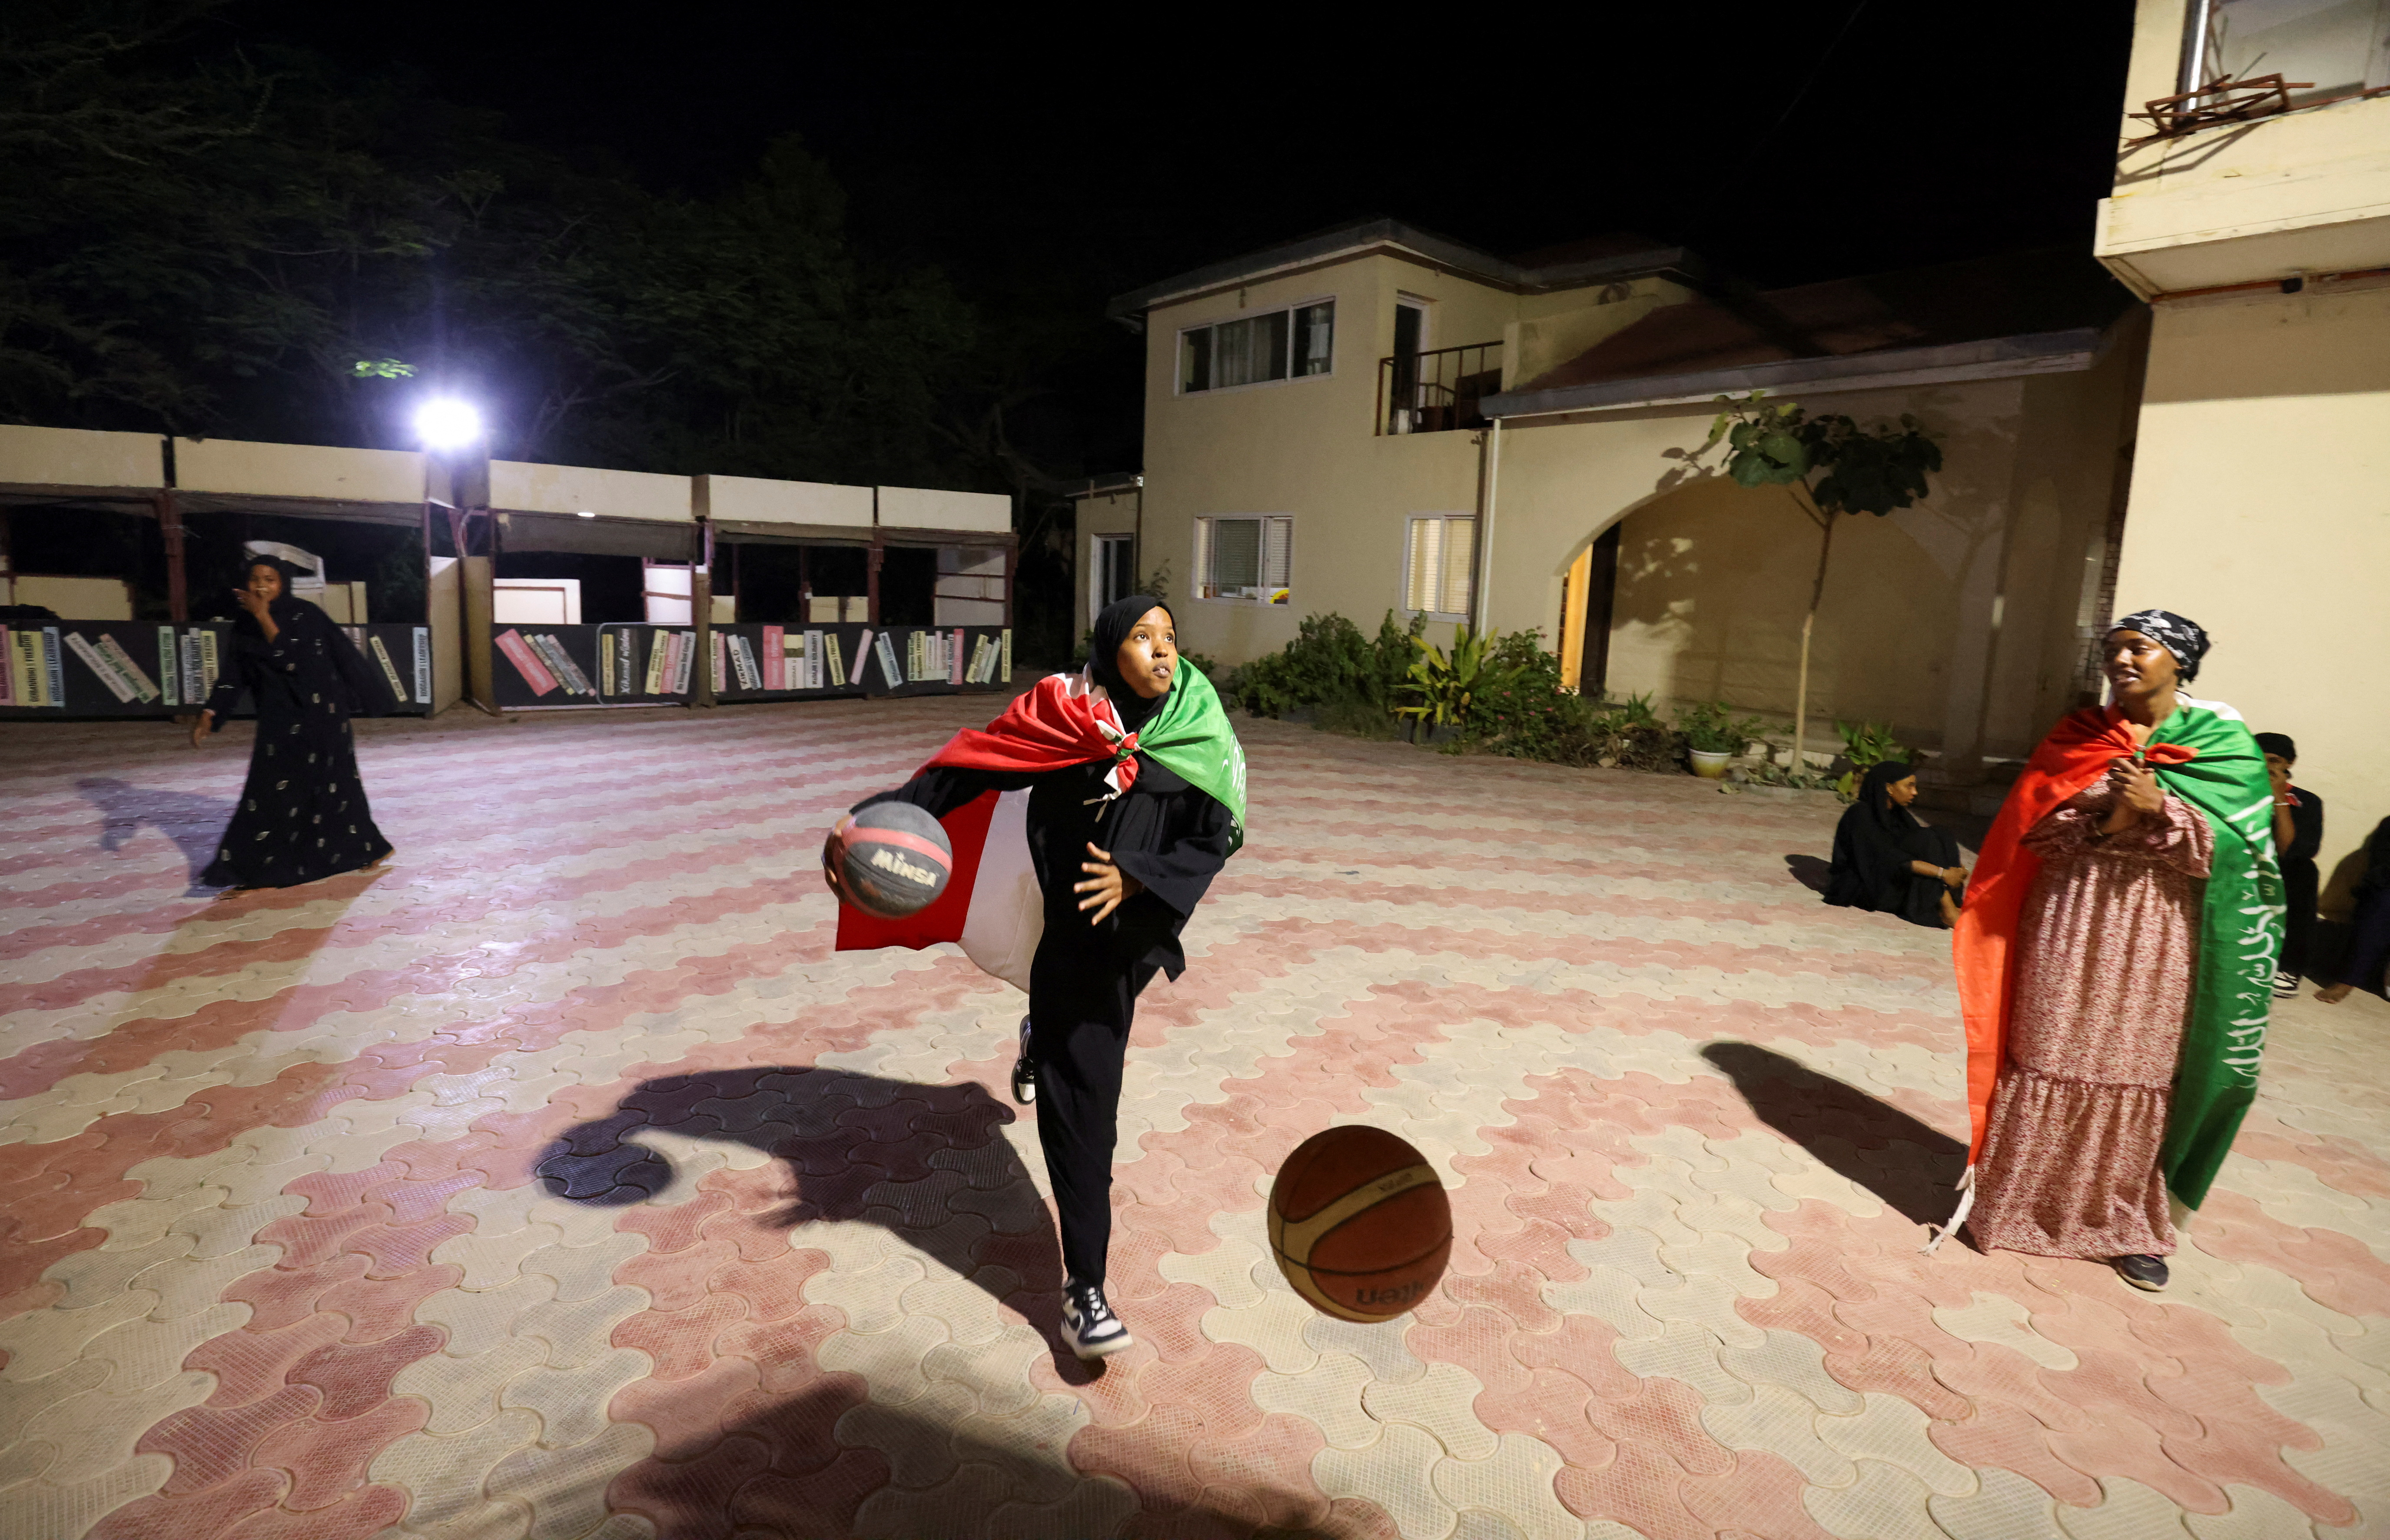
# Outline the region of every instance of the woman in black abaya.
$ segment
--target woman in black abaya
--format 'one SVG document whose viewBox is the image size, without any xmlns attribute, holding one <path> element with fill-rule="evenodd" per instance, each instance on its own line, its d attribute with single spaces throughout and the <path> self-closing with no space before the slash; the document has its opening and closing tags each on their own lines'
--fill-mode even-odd
<svg viewBox="0 0 2390 1540">
<path fill-rule="evenodd" d="M 1870 767 L 1854 804 L 1845 811 L 1836 832 L 1831 871 L 1823 900 L 1828 904 L 1896 915 L 1921 927 L 1954 927 L 1959 912 L 1954 893 L 1966 879 L 1956 839 L 1948 830 L 1924 825 L 1908 807 L 1918 794 L 1913 767 L 1905 762 L 1889 761 Z"/>
<path fill-rule="evenodd" d="M 289 594 L 290 566 L 260 557 L 246 568 L 247 585 L 233 592 L 241 606 L 227 659 L 190 737 L 196 749 L 218 729 L 245 687 L 259 713 L 250 770 L 238 809 L 200 881 L 209 886 L 245 888 L 289 887 L 378 864 L 392 852 L 372 820 L 356 765 L 351 718 L 392 710 L 389 692 L 345 635 L 320 609 Z"/>
</svg>

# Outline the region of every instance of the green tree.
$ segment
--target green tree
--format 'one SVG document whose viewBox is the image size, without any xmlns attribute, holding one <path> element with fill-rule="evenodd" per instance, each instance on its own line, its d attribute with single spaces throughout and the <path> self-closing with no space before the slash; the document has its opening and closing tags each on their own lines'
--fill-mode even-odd
<svg viewBox="0 0 2390 1540">
<path fill-rule="evenodd" d="M 1942 469 L 1943 450 L 1915 417 L 1904 413 L 1897 423 L 1865 428 L 1844 415 L 1808 416 L 1797 402 L 1766 402 L 1762 391 L 1741 397 L 1718 396 L 1720 410 L 1694 461 L 1725 442 L 1724 469 L 1741 487 L 1784 486 L 1795 505 L 1821 529 L 1820 551 L 1803 622 L 1796 692 L 1793 768 L 1804 767 L 1811 640 L 1827 575 L 1837 514 L 1885 516 L 1928 494 L 1928 474 Z"/>
<path fill-rule="evenodd" d="M 707 199 L 657 195 L 617 168 L 578 161 L 513 141 L 494 114 L 453 108 L 394 78 L 349 79 L 299 51 L 239 52 L 212 25 L 223 0 L 23 0 L 0 21 L 0 417 L 59 424 L 367 444 L 406 442 L 404 403 L 428 386 L 466 390 L 482 398 L 504 454 L 619 467 L 855 481 L 996 479 L 945 430 L 968 389 L 974 321 L 940 274 L 871 263 L 848 238 L 842 190 L 795 140 L 770 145 L 752 175 Z"/>
</svg>

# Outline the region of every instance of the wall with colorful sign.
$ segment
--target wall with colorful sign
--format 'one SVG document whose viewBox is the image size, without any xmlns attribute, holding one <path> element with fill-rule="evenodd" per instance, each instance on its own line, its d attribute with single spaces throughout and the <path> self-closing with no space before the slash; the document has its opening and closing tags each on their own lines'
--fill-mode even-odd
<svg viewBox="0 0 2390 1540">
<path fill-rule="evenodd" d="M 711 627 L 714 691 L 722 701 L 944 693 L 1005 687 L 1011 674 L 1011 632 L 1004 628 L 939 628 L 724 623 Z M 689 699 L 697 666 L 697 632 L 691 627 L 643 623 L 506 626 L 495 635 L 496 702 L 501 709 L 683 703 Z"/>
<path fill-rule="evenodd" d="M 194 712 L 203 704 L 232 643 L 232 626 L 216 624 L 153 624 L 126 622 L 59 621 L 0 625 L 0 720 L 107 716 L 167 717 Z M 432 692 L 430 629 L 419 625 L 369 624 L 341 627 L 387 682 L 402 714 L 429 715 Z M 245 693 L 233 714 L 252 714 Z"/>
</svg>

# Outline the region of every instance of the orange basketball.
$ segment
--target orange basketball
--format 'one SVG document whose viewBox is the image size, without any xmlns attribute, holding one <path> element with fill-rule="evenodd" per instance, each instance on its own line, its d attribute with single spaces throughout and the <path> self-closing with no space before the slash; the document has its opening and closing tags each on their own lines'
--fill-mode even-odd
<svg viewBox="0 0 2390 1540">
<path fill-rule="evenodd" d="M 1269 1203 L 1270 1240 L 1279 1267 L 1293 1289 L 1322 1311 L 1350 1321 L 1378 1323 L 1408 1312 L 1435 1288 L 1446 1264 L 1453 1240 L 1449 1200 L 1434 1170 L 1417 1150 L 1396 1136 L 1373 1127 L 1344 1124 L 1305 1139 L 1285 1161 L 1272 1187 Z"/>
</svg>

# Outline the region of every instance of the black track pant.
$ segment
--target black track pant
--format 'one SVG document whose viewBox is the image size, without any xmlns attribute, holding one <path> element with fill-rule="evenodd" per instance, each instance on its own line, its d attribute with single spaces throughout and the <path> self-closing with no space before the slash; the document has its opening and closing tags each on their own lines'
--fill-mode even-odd
<svg viewBox="0 0 2390 1540">
<path fill-rule="evenodd" d="M 2285 861 L 2281 866 L 2286 900 L 2285 938 L 2277 964 L 2278 969 L 2313 978 L 2317 966 L 2313 939 L 2318 918 L 2319 873 L 2314 861 Z"/>
<path fill-rule="evenodd" d="M 1111 935 L 1086 935 L 1084 918 L 1059 922 L 1051 918 L 1032 965 L 1029 1056 L 1036 1069 L 1035 1113 L 1059 1221 L 1066 1275 L 1081 1282 L 1103 1284 L 1111 1224 L 1110 1194 L 1123 1071 L 1137 996 L 1157 970 L 1152 964 L 1123 964 L 1115 959 L 1124 951 Z"/>
</svg>

